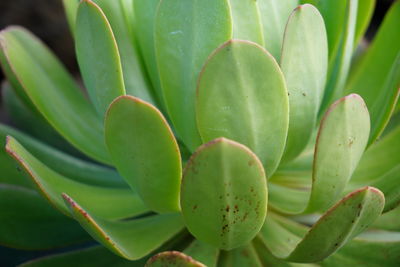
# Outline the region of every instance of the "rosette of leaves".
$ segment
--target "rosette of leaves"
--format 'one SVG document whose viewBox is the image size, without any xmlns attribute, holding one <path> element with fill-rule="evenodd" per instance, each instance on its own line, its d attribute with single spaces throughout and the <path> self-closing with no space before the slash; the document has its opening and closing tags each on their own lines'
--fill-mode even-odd
<svg viewBox="0 0 400 267">
<path fill-rule="evenodd" d="M 27 30 L 14 26 L 2 30 L 0 61 L 8 82 L 3 84 L 3 98 L 14 124 L 25 132 L 1 124 L 0 133 L 4 147 L 1 151 L 0 220 L 0 244 L 30 250 L 46 250 L 65 247 L 64 252 L 28 262 L 22 266 L 135 266 L 254 266 L 356 266 L 394 266 L 400 262 L 400 176 L 400 129 L 396 121 L 400 74 L 400 4 L 397 0 L 388 12 L 373 41 L 367 46 L 359 46 L 375 6 L 375 0 L 342 0 L 310 1 L 282 0 L 83 0 L 64 0 L 67 17 L 75 40 L 77 60 L 81 71 L 84 90 L 45 46 Z"/>
</svg>

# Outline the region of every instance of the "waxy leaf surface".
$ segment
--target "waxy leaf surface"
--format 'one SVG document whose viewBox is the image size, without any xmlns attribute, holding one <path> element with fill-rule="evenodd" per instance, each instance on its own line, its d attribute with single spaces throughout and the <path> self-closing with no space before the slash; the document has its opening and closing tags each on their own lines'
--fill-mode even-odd
<svg viewBox="0 0 400 267">
<path fill-rule="evenodd" d="M 125 90 L 121 62 L 116 41 L 110 25 L 106 17 L 102 11 L 96 4 L 89 0 L 84 0 L 79 5 L 76 20 L 76 31 L 75 42 L 77 57 L 84 82 L 88 91 L 89 96 L 100 116 L 103 117 L 110 103 L 117 97 L 125 94 Z"/>
<path fill-rule="evenodd" d="M 204 264 L 208 267 L 216 267 L 217 265 L 218 257 L 220 253 L 219 249 L 213 246 L 207 244 L 198 240 L 194 240 L 183 252 L 183 253 Z"/>
<path fill-rule="evenodd" d="M 167 109 L 178 135 L 190 150 L 194 151 L 201 143 L 197 128 L 195 117 L 195 95 L 197 79 L 202 67 L 210 53 L 226 41 L 232 37 L 232 24 L 230 14 L 229 4 L 227 0 L 172 0 L 161 2 L 158 9 L 155 26 L 155 42 L 157 63 Z"/>
<path fill-rule="evenodd" d="M 240 267 L 245 266 L 262 267 L 263 265 L 261 262 L 253 245 L 250 242 L 250 244 L 225 252 L 226 251 L 221 252 L 221 258 L 219 262 L 219 266 L 224 267 Z"/>
<path fill-rule="evenodd" d="M 181 205 L 184 220 L 189 231 L 199 240 L 223 249 L 232 249 L 243 245 L 250 241 L 258 232 L 264 221 L 267 209 L 267 188 L 265 174 L 261 163 L 255 155 L 246 147 L 228 139 L 220 138 L 207 143 L 198 149 L 187 164 L 184 173 L 181 192 Z"/>
<path fill-rule="evenodd" d="M 322 100 L 326 77 L 328 60 L 328 51 L 326 33 L 323 19 L 316 8 L 311 5 L 306 4 L 295 9 L 289 19 L 285 32 L 283 43 L 281 59 L 281 67 L 285 77 L 289 96 L 290 114 L 289 127 L 287 145 L 285 152 L 284 159 L 289 160 L 295 158 L 306 146 L 311 136 L 315 126 L 319 108 Z"/>
<path fill-rule="evenodd" d="M 109 220 L 95 216 L 88 212 L 80 205 L 67 195 L 63 194 L 64 199 L 75 218 L 90 235 L 99 242 L 118 255 L 130 260 L 134 260 L 142 258 L 162 245 L 184 228 L 180 214 L 153 215 L 143 218 L 119 221 Z"/>
<path fill-rule="evenodd" d="M 335 252 L 349 240 L 362 232 L 376 220 L 380 215 L 384 206 L 384 195 L 378 190 L 371 187 L 365 187 L 349 194 L 327 211 L 313 226 L 303 238 L 300 238 L 305 231 L 289 225 L 282 224 L 269 216 L 260 232 L 260 236 L 262 240 L 266 245 L 272 251 L 276 257 L 295 262 L 318 262 Z M 289 238 L 290 242 L 285 242 Z M 281 245 L 282 241 L 286 243 Z"/>
<path fill-rule="evenodd" d="M 145 204 L 151 209 L 158 212 L 171 212 L 180 210 L 179 203 L 179 191 L 182 171 L 180 155 L 178 146 L 174 136 L 166 121 L 160 112 L 153 106 L 137 98 L 130 96 L 123 96 L 118 98 L 111 104 L 106 116 L 105 125 L 105 129 L 106 141 L 111 157 L 117 168 L 132 188 L 139 193 Z"/>
<path fill-rule="evenodd" d="M 126 218 L 141 214 L 147 211 L 138 195 L 133 192 L 129 189 L 100 187 L 86 184 L 74 181 L 57 173 L 49 168 L 37 159 L 12 137 L 8 137 L 6 148 L 7 152 L 14 158 L 25 171 L 32 180 L 41 194 L 53 205 L 67 216 L 71 216 L 68 208 L 65 204 L 62 198 L 62 193 L 67 193 L 86 205 L 88 210 L 94 214 L 107 218 Z"/>
<path fill-rule="evenodd" d="M 36 107 L 55 129 L 73 145 L 86 154 L 101 162 L 108 163 L 108 157 L 103 137 L 103 129 L 101 120 L 97 115 L 95 110 L 84 97 L 83 93 L 65 69 L 49 50 L 37 39 L 30 32 L 18 27 L 11 27 L 1 33 L 1 45 L 11 67 L 29 97 Z"/>
<path fill-rule="evenodd" d="M 244 144 L 257 154 L 263 164 L 268 175 L 272 175 L 279 163 L 284 150 L 289 119 L 289 109 L 287 93 L 284 78 L 275 59 L 257 44 L 245 41 L 237 41 L 233 40 L 226 43 L 213 53 L 205 65 L 200 76 L 197 95 L 196 110 L 199 132 L 204 143 L 219 137 L 225 137 Z"/>
</svg>

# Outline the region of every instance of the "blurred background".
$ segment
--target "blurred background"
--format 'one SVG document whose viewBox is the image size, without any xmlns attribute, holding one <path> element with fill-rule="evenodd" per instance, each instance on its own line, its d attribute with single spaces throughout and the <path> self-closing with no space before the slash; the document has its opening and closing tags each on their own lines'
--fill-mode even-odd
<svg viewBox="0 0 400 267">
<path fill-rule="evenodd" d="M 56 54 L 71 72 L 76 75 L 78 71 L 77 64 L 75 59 L 73 42 L 68 27 L 63 9 L 61 0 L 0 0 L 0 30 L 9 25 L 20 25 L 26 27 L 46 43 Z M 32 258 L 43 255 L 43 252 L 25 252 L 13 249 L 5 248 L 0 246 L 0 267 L 12 266 Z M 385 13 L 389 7 L 395 0 L 377 0 L 377 6 L 370 26 L 367 32 L 367 39 L 372 39 L 383 18 Z M 0 122 L 7 122 L 8 118 L 1 105 L 1 93 L 0 95 Z M 0 70 L 0 81 L 4 80 L 3 74 Z"/>
</svg>

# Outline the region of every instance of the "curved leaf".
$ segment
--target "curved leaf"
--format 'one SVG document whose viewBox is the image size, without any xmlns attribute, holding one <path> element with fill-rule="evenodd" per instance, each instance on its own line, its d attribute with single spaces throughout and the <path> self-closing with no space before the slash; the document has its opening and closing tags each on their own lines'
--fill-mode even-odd
<svg viewBox="0 0 400 267">
<path fill-rule="evenodd" d="M 93 2 L 89 0 L 85 0 L 80 2 L 77 12 L 76 23 L 75 45 L 77 57 L 82 76 L 90 98 L 100 116 L 103 117 L 110 103 L 117 97 L 125 94 L 125 90 L 121 62 L 116 41 L 110 25 L 106 17 L 100 8 Z"/>
<path fill-rule="evenodd" d="M 66 194 L 63 194 L 63 198 L 70 209 L 75 218 L 92 237 L 118 255 L 127 259 L 132 260 L 140 259 L 159 247 L 179 232 L 183 227 L 181 216 L 177 214 L 156 215 L 139 219 L 120 221 L 115 221 L 109 220 L 92 215 Z"/>
<path fill-rule="evenodd" d="M 381 215 L 375 222 L 373 225 L 374 228 L 390 231 L 395 231 L 400 232 L 400 219 L 399 221 L 400 215 L 400 207 L 398 207 L 386 213 Z"/>
<path fill-rule="evenodd" d="M 25 171 L 36 185 L 40 193 L 52 204 L 67 216 L 71 216 L 68 208 L 63 201 L 61 194 L 65 192 L 69 194 L 87 206 L 88 210 L 92 213 L 102 217 L 111 219 L 131 217 L 143 213 L 147 211 L 140 198 L 129 189 L 125 189 L 101 187 L 89 185 L 74 181 L 63 176 L 55 172 L 47 167 L 33 156 L 12 137 L 7 137 L 6 151 L 12 156 Z"/>
<path fill-rule="evenodd" d="M 196 124 L 195 115 L 195 93 L 198 76 L 204 63 L 211 52 L 224 42 L 232 37 L 232 26 L 228 1 L 224 0 L 219 1 L 211 0 L 173 0 L 171 1 L 162 1 L 159 6 L 156 18 L 155 29 L 155 45 L 158 68 L 166 104 L 169 114 L 178 134 L 191 151 L 195 150 L 201 143 Z"/>
<path fill-rule="evenodd" d="M 376 0 L 360 0 L 362 1 L 358 1 L 358 6 L 357 19 L 355 36 L 354 41 L 355 47 L 357 46 L 364 35 L 370 23 L 376 4 Z"/>
<path fill-rule="evenodd" d="M 41 113 L 58 132 L 72 144 L 86 154 L 104 163 L 108 163 L 108 157 L 103 138 L 103 132 L 102 123 L 95 111 L 87 101 L 79 88 L 60 63 L 54 56 L 42 43 L 26 30 L 18 27 L 11 27 L 6 30 L 2 31 L 0 38 L 2 48 L 13 71 L 19 81 L 23 86 L 26 93 Z"/>
<path fill-rule="evenodd" d="M 382 211 L 384 206 L 384 196 L 379 190 L 371 187 L 365 187 L 349 194 L 331 208 L 319 219 L 302 239 L 297 234 L 292 232 L 272 219 L 268 217 L 266 222 L 260 232 L 260 236 L 265 244 L 277 257 L 295 262 L 316 262 L 322 260 L 336 251 L 348 241 L 363 231 L 369 226 L 378 218 Z M 285 242 L 289 238 L 291 242 Z M 284 240 L 285 245 L 281 244 Z"/>
<path fill-rule="evenodd" d="M 105 126 L 105 130 L 106 142 L 113 161 L 122 175 L 130 185 L 133 188 L 139 193 L 145 203 L 149 208 L 158 212 L 166 212 L 179 211 L 179 192 L 182 170 L 179 149 L 173 134 L 162 114 L 153 106 L 137 98 L 130 96 L 123 96 L 116 99 L 111 105 L 106 115 Z"/>
<path fill-rule="evenodd" d="M 234 140 L 247 146 L 257 154 L 263 164 L 268 175 L 272 175 L 279 163 L 285 146 L 289 117 L 288 98 L 283 75 L 274 59 L 261 47 L 252 42 L 232 40 L 224 44 L 214 52 L 205 65 L 199 79 L 196 106 L 196 114 L 200 136 L 205 143 L 219 137 L 224 137 Z"/>
<path fill-rule="evenodd" d="M 74 37 L 75 33 L 76 15 L 80 0 L 62 0 L 65 13 L 68 23 L 70 31 Z"/>
<path fill-rule="evenodd" d="M 287 145 L 284 156 L 284 160 L 288 161 L 296 157 L 306 146 L 311 136 L 315 126 L 319 107 L 322 100 L 327 71 L 328 57 L 328 51 L 326 33 L 323 19 L 316 8 L 311 5 L 306 4 L 295 9 L 289 19 L 285 32 L 283 43 L 281 59 L 281 68 L 286 80 L 289 97 L 290 111 L 290 116 Z"/>
<path fill-rule="evenodd" d="M 15 248 L 32 250 L 33 249 L 47 249 L 66 246 L 91 240 L 89 236 L 81 228 L 77 223 L 55 210 L 39 195 L 35 191 L 22 187 L 0 184 L 0 244 Z"/>
<path fill-rule="evenodd" d="M 201 146 L 191 158 L 185 168 L 181 191 L 181 204 L 183 217 L 190 232 L 198 239 L 214 246 L 227 250 L 246 244 L 256 235 L 263 223 L 267 212 L 267 188 L 265 174 L 261 163 L 258 159 L 249 149 L 242 145 L 224 138 L 220 138 Z"/>
<path fill-rule="evenodd" d="M 370 123 L 369 114 L 364 102 L 358 95 L 353 94 L 340 99 L 333 104 L 325 115 L 321 123 L 315 147 L 313 169 L 313 186 L 308 210 L 322 210 L 328 207 L 335 202 L 343 191 L 359 162 L 363 154 L 367 144 L 369 135 Z"/>
<path fill-rule="evenodd" d="M 278 1 L 274 0 L 258 0 L 257 3 L 259 10 L 262 25 L 264 41 L 264 46 L 275 58 L 278 62 L 280 60 L 281 52 L 285 29 L 288 19 L 293 10 L 298 6 L 298 0 L 282 0 Z"/>
<path fill-rule="evenodd" d="M 384 212 L 387 212 L 399 206 L 400 202 L 400 166 L 397 166 L 385 174 L 382 178 L 375 182 L 371 184 L 373 186 L 377 188 L 382 191 L 385 196 L 385 205 Z"/>
<path fill-rule="evenodd" d="M 173 267 L 205 267 L 205 265 L 182 253 L 178 251 L 166 251 L 168 252 L 163 252 L 156 255 L 149 259 L 145 266 L 148 267 L 162 267 L 166 266 Z"/>
</svg>

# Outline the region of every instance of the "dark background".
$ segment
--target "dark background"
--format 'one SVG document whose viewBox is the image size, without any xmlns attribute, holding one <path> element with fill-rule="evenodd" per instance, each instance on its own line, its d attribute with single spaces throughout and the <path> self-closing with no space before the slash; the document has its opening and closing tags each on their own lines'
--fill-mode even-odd
<svg viewBox="0 0 400 267">
<path fill-rule="evenodd" d="M 21 25 L 27 28 L 45 42 L 56 54 L 72 73 L 77 74 L 78 70 L 74 54 L 73 42 L 70 34 L 63 9 L 61 0 L 0 0 L 0 31 L 9 25 Z M 24 252 L 13 249 L 9 249 L 0 247 L 0 267 L 13 266 L 16 264 L 43 254 L 40 252 Z M 377 0 L 377 4 L 373 19 L 367 33 L 367 38 L 372 39 L 375 32 L 382 20 L 384 15 L 394 0 Z M 7 122 L 7 116 L 3 111 L 0 101 L 0 122 Z M 0 81 L 3 80 L 3 75 L 0 70 Z"/>
</svg>

